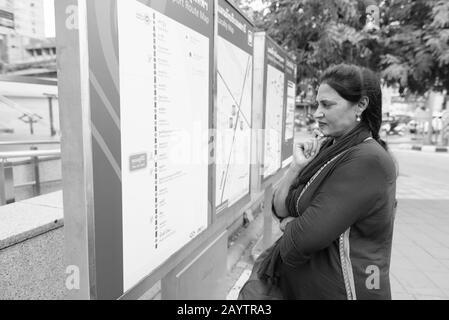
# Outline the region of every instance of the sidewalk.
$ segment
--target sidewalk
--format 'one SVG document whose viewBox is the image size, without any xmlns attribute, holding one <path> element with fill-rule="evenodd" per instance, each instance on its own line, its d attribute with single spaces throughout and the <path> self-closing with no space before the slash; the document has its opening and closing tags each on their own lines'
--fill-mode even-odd
<svg viewBox="0 0 449 320">
<path fill-rule="evenodd" d="M 400 199 L 396 219 L 394 235 L 391 268 L 391 281 L 393 299 L 449 299 L 449 199 L 441 200 L 428 200 L 424 199 Z"/>
<path fill-rule="evenodd" d="M 449 147 L 447 146 L 426 145 L 421 138 L 416 139 L 409 135 L 404 136 L 387 136 L 386 140 L 390 148 L 393 149 L 410 150 L 428 152 L 449 152 Z"/>
<path fill-rule="evenodd" d="M 444 185 L 435 183 L 429 186 L 429 181 L 405 176 L 401 176 L 398 181 L 397 195 L 399 204 L 396 216 L 390 272 L 391 287 L 393 300 L 424 300 L 449 299 L 449 183 Z M 228 275 L 229 294 L 227 299 L 232 300 L 237 298 L 240 289 L 250 275 L 253 261 L 253 256 L 260 252 L 260 243 L 249 246 Z M 277 226 L 273 226 L 274 231 Z"/>
<path fill-rule="evenodd" d="M 395 145 L 389 145 L 392 149 L 411 150 L 415 151 L 432 152 L 442 152 L 444 153 L 449 152 L 449 147 L 435 146 L 427 145 L 407 144 L 397 144 Z"/>
<path fill-rule="evenodd" d="M 389 148 L 393 149 L 410 150 L 428 152 L 449 152 L 449 147 L 445 146 L 425 145 L 422 138 L 416 138 L 410 135 L 399 136 L 396 135 L 392 136 L 381 137 L 388 143 Z M 311 134 L 305 131 L 299 131 L 295 133 L 295 137 L 296 141 L 306 141 L 311 139 Z"/>
</svg>

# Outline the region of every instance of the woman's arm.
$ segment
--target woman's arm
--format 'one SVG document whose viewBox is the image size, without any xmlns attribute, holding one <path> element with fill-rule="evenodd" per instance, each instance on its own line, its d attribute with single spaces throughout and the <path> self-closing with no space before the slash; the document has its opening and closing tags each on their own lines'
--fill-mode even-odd
<svg viewBox="0 0 449 320">
<path fill-rule="evenodd" d="M 285 203 L 290 187 L 295 179 L 303 169 L 309 163 L 317 156 L 321 149 L 321 147 L 325 140 L 319 133 L 316 133 L 315 139 L 305 143 L 300 143 L 295 146 L 293 157 L 294 157 L 293 163 L 287 172 L 279 187 L 275 192 L 273 199 L 273 213 L 279 218 L 285 218 L 289 216 L 289 213 Z"/>
<path fill-rule="evenodd" d="M 323 186 L 307 209 L 299 217 L 287 224 L 284 235 L 280 242 L 281 259 L 288 265 L 295 266 L 305 263 L 310 259 L 311 254 L 329 247 L 336 239 L 358 220 L 371 213 L 375 208 L 381 194 L 386 187 L 387 182 L 381 166 L 375 158 L 363 156 L 351 159 L 340 165 L 324 183 Z"/>
<path fill-rule="evenodd" d="M 304 167 L 300 166 L 294 163 L 289 169 L 285 175 L 279 187 L 275 192 L 273 200 L 273 204 L 274 214 L 279 218 L 285 218 L 289 216 L 288 208 L 287 210 L 285 203 L 290 187 L 295 179 Z"/>
</svg>

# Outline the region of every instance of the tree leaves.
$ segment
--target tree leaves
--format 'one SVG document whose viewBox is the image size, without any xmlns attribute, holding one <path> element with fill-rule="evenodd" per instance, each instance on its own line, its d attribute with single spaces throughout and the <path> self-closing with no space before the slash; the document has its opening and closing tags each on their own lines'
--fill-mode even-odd
<svg viewBox="0 0 449 320">
<path fill-rule="evenodd" d="M 415 60 L 412 66 L 413 67 L 412 71 L 412 75 L 415 80 L 419 81 L 431 75 L 431 70 L 434 64 L 434 60 L 432 54 L 429 53 L 425 51 L 419 51 L 416 55 L 416 56 Z"/>
<path fill-rule="evenodd" d="M 298 78 L 316 80 L 322 71 L 331 65 L 344 62 L 366 66 L 381 73 L 389 84 L 397 82 L 403 87 L 407 87 L 410 92 L 422 93 L 432 89 L 449 89 L 449 0 L 384 0 L 380 2 L 381 24 L 379 33 L 364 32 L 366 4 L 370 1 L 346 0 L 328 0 L 324 1 L 308 0 L 265 0 L 269 10 L 265 15 L 258 15 L 257 26 L 263 29 L 280 44 L 289 48 L 298 58 Z"/>
<path fill-rule="evenodd" d="M 408 85 L 408 75 L 410 70 L 409 66 L 405 63 L 399 63 L 394 63 L 388 64 L 388 65 L 382 72 L 382 77 L 386 80 L 388 84 L 392 84 L 398 82 L 403 87 L 407 87 Z"/>
<path fill-rule="evenodd" d="M 433 20 L 431 24 L 432 28 L 442 28 L 449 27 L 449 2 L 441 0 L 435 4 L 435 5 L 433 9 Z"/>
</svg>

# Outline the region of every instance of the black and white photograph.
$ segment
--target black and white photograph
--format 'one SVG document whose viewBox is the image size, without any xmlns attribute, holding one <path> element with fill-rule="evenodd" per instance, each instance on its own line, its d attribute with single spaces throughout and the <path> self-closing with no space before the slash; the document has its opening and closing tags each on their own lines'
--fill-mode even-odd
<svg viewBox="0 0 449 320">
<path fill-rule="evenodd" d="M 251 316 L 265 319 L 280 313 L 279 301 L 309 300 L 449 300 L 449 0 L 0 0 L 0 301 L 139 300 L 162 306 L 159 301 L 173 301 L 158 311 L 178 319 Z"/>
</svg>

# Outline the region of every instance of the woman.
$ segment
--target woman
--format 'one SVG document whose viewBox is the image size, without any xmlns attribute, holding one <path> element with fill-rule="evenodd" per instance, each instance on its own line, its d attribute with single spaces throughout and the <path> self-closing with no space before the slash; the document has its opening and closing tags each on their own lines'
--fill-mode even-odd
<svg viewBox="0 0 449 320">
<path fill-rule="evenodd" d="M 284 232 L 276 247 L 278 258 L 275 264 L 266 262 L 259 276 L 277 280 L 285 299 L 391 299 L 389 272 L 395 208 L 396 181 L 397 177 L 394 162 L 379 134 L 382 120 L 382 95 L 379 80 L 373 72 L 367 69 L 343 64 L 331 68 L 324 72 L 317 97 L 318 108 L 314 116 L 318 122 L 321 133 L 314 141 L 300 146 L 295 151 L 295 162 L 273 197 L 273 212 L 281 221 L 281 228 Z"/>
</svg>

